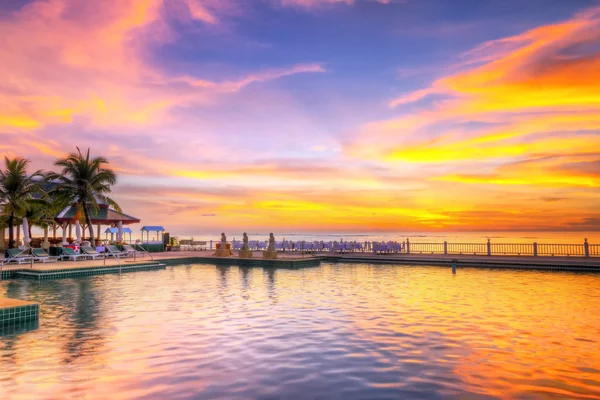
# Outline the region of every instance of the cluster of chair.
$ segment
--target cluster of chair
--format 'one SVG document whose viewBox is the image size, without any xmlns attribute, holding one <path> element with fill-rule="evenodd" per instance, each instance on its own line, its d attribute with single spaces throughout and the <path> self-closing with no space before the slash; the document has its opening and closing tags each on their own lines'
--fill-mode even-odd
<svg viewBox="0 0 600 400">
<path fill-rule="evenodd" d="M 331 241 L 327 242 L 321 241 L 284 241 L 275 243 L 276 251 L 292 251 L 313 253 L 318 252 L 348 253 L 353 252 L 371 252 L 377 254 L 394 254 L 406 252 L 407 247 L 405 242 L 402 243 L 393 241 L 385 242 L 379 242 L 337 241 Z M 268 241 L 248 241 L 250 250 L 265 250 L 268 245 Z M 232 243 L 232 250 L 240 250 L 244 244 L 240 241 L 234 240 Z"/>
<path fill-rule="evenodd" d="M 75 252 L 72 248 L 66 247 L 62 248 L 62 253 L 58 256 L 52 256 L 45 250 L 41 248 L 22 249 L 8 249 L 4 264 L 12 262 L 19 264 L 35 262 L 47 263 L 50 262 L 56 262 L 60 260 L 70 260 L 74 261 L 83 260 L 95 260 L 109 257 L 120 258 L 130 257 L 136 255 L 139 251 L 130 245 L 123 245 L 123 251 L 116 246 L 110 245 L 105 246 L 106 251 L 101 253 L 96 251 L 92 246 L 80 246 L 80 253 Z"/>
<path fill-rule="evenodd" d="M 191 250 L 206 250 L 208 246 L 208 245 L 207 241 L 195 241 L 192 239 L 183 239 L 179 241 L 179 245 L 180 245 L 182 251 Z"/>
<path fill-rule="evenodd" d="M 369 244 L 373 253 L 380 254 L 392 254 L 402 253 L 406 251 L 406 243 L 402 243 L 389 241 L 390 242 L 373 242 Z"/>
</svg>

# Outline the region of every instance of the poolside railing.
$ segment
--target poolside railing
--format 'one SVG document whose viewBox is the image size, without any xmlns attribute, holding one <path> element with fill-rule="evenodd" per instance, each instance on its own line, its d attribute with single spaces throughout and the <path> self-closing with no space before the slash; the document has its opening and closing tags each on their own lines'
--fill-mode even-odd
<svg viewBox="0 0 600 400">
<path fill-rule="evenodd" d="M 480 243 L 412 242 L 408 238 L 402 242 L 396 241 L 379 242 L 375 241 L 333 241 L 293 241 L 287 240 L 276 242 L 276 250 L 282 252 L 321 253 L 329 252 L 334 254 L 355 253 L 369 253 L 387 255 L 396 254 L 464 255 L 511 256 L 565 256 L 596 257 L 600 256 L 600 244 L 589 244 L 586 238 L 582 244 L 562 244 L 528 243 L 493 243 L 489 238 L 487 242 Z M 249 247 L 253 250 L 265 250 L 268 245 L 267 241 L 250 240 Z M 235 240 L 231 242 L 232 251 L 241 249 L 242 241 Z M 211 251 L 219 241 L 210 241 L 209 247 Z"/>
</svg>

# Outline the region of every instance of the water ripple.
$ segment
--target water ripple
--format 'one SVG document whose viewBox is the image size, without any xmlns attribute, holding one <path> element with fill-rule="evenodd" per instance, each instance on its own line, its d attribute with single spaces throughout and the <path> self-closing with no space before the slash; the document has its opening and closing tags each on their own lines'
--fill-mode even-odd
<svg viewBox="0 0 600 400">
<path fill-rule="evenodd" d="M 112 399 L 254 398 L 259 399 L 300 398 L 314 399 L 479 398 L 600 398 L 600 320 L 596 317 L 600 306 L 600 279 L 599 275 L 463 269 L 453 277 L 446 268 L 371 265 L 365 264 L 328 265 L 302 270 L 274 270 L 198 265 L 172 267 L 165 270 L 42 282 L 10 281 L 0 282 L 0 295 L 41 302 L 40 325 L 2 331 L 0 338 L 0 399 L 105 399 L 109 392 Z"/>
</svg>

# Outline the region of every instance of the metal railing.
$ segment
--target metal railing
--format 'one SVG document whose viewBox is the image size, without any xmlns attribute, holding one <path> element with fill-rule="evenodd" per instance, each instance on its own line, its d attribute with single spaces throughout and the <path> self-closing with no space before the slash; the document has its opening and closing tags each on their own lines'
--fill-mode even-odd
<svg viewBox="0 0 600 400">
<path fill-rule="evenodd" d="M 410 243 L 410 252 L 415 253 L 424 254 L 422 253 L 431 254 L 444 254 L 444 243 L 420 243 L 416 242 L 414 243 Z"/>
<path fill-rule="evenodd" d="M 152 255 L 145 249 L 140 245 L 134 244 L 132 247 L 135 249 L 133 250 L 139 251 L 143 254 L 145 254 L 149 256 L 152 261 L 154 261 L 154 259 Z M 134 252 L 134 262 L 136 259 L 136 252 Z M 136 246 L 137 246 L 142 250 L 137 250 Z"/>
<path fill-rule="evenodd" d="M 108 246 L 107 247 L 106 245 L 105 250 L 106 253 L 110 253 L 117 262 L 118 262 L 119 266 L 119 273 L 123 272 L 122 271 L 122 265 L 119 258 L 116 254 L 112 252 Z M 106 265 L 106 260 L 107 258 L 108 257 L 104 256 L 104 265 Z"/>
<path fill-rule="evenodd" d="M 428 254 L 449 255 L 453 254 L 499 256 L 507 255 L 518 256 L 569 256 L 592 257 L 600 256 L 600 244 L 589 244 L 586 238 L 582 244 L 553 244 L 523 243 L 493 243 L 489 240 L 481 243 L 416 242 L 411 242 L 408 237 L 405 241 L 370 242 L 344 241 L 292 241 L 276 242 L 276 247 L 278 251 L 346 253 L 369 253 L 385 255 L 396 254 Z M 254 250 L 264 250 L 267 245 L 266 241 L 250 240 L 249 247 Z M 231 242 L 231 250 L 240 250 L 242 242 L 238 240 Z M 213 250 L 213 241 L 210 241 L 210 249 Z"/>
<path fill-rule="evenodd" d="M 564 256 L 585 256 L 585 244 L 538 244 L 538 255 L 557 256 L 561 255 Z"/>
<path fill-rule="evenodd" d="M 523 244 L 501 243 L 490 243 L 491 250 L 491 254 L 496 255 L 534 255 L 534 244 Z"/>
</svg>

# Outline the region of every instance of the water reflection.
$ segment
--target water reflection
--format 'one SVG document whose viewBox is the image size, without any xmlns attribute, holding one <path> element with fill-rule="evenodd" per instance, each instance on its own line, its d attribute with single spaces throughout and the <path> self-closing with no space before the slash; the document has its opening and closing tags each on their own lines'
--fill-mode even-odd
<svg viewBox="0 0 600 400">
<path fill-rule="evenodd" d="M 266 277 L 267 287 L 268 296 L 273 305 L 277 303 L 277 294 L 275 285 L 276 281 L 276 268 L 264 268 L 264 273 Z"/>
<path fill-rule="evenodd" d="M 600 275 L 462 269 L 454 278 L 447 268 L 360 265 L 356 264 L 294 270 L 257 269 L 203 266 L 173 267 L 163 270 L 36 283 L 24 281 L 1 282 L 0 291 L 42 303 L 39 329 L 8 332 L 0 341 L 0 397 L 14 399 L 81 397 L 100 400 L 110 393 L 112 399 L 223 398 L 473 398 L 497 397 L 512 398 L 596 398 L 600 396 L 600 322 L 596 315 L 600 305 Z"/>
<path fill-rule="evenodd" d="M 239 269 L 241 276 L 241 294 L 243 299 L 248 300 L 250 297 L 249 293 L 250 291 L 250 276 L 252 269 L 253 268 L 245 267 L 239 267 Z"/>
<path fill-rule="evenodd" d="M 101 316 L 101 305 L 94 287 L 93 280 L 89 279 L 77 279 L 73 284 L 74 293 L 72 293 L 74 301 L 65 303 L 73 306 L 66 311 L 72 316 L 72 324 L 73 328 L 71 334 L 66 338 L 65 349 L 66 355 L 65 362 L 70 362 L 79 357 L 86 354 L 93 354 L 99 351 L 97 344 L 102 342 L 103 338 L 103 331 L 99 325 L 99 319 Z"/>
</svg>

